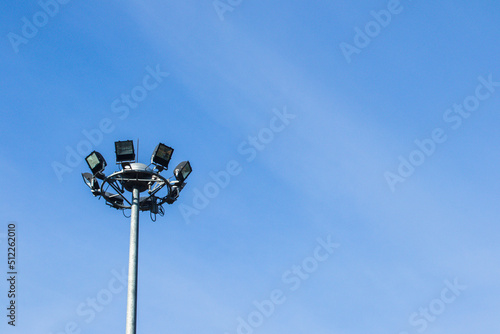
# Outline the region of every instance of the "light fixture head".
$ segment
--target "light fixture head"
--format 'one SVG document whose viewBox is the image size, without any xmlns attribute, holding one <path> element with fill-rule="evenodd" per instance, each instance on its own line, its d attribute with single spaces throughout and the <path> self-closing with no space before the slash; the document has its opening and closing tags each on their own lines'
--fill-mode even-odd
<svg viewBox="0 0 500 334">
<path fill-rule="evenodd" d="M 96 178 L 95 176 L 94 176 L 90 173 L 82 173 L 82 175 L 83 179 L 87 186 L 91 189 L 92 193 L 94 196 L 98 196 L 100 194 L 100 190 L 99 183 Z"/>
<path fill-rule="evenodd" d="M 177 166 L 174 170 L 174 175 L 177 180 L 181 183 L 185 181 L 192 171 L 192 168 L 189 162 L 190 161 L 184 161 L 177 165 Z"/>
<path fill-rule="evenodd" d="M 164 144 L 160 143 L 156 146 L 156 147 L 151 158 L 151 163 L 162 166 L 164 169 L 168 169 L 168 165 L 173 153 L 174 149 Z"/>
<path fill-rule="evenodd" d="M 85 159 L 91 171 L 94 176 L 102 176 L 102 172 L 105 168 L 107 164 L 105 160 L 102 155 L 98 152 L 96 151 L 92 151 Z"/>
<path fill-rule="evenodd" d="M 135 155 L 133 141 L 131 140 L 127 140 L 125 141 L 119 141 L 115 142 L 116 163 L 131 162 L 135 161 Z"/>
</svg>

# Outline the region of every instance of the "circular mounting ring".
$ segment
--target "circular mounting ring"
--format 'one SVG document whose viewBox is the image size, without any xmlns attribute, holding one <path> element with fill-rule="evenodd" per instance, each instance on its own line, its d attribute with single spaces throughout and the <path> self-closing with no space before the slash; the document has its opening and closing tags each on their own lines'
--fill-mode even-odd
<svg viewBox="0 0 500 334">
<path fill-rule="evenodd" d="M 141 199 L 139 204 L 142 211 L 149 210 L 148 200 L 154 198 L 154 195 L 166 185 L 168 190 L 166 197 L 171 193 L 172 186 L 168 180 L 158 173 L 155 172 L 144 164 L 140 163 L 128 163 L 123 165 L 124 168 L 120 171 L 114 173 L 104 179 L 101 185 L 100 193 L 105 199 L 108 204 L 118 209 L 130 209 L 133 202 L 123 195 L 126 190 L 130 192 L 136 187 L 141 193 L 149 189 L 149 196 Z M 110 187 L 114 189 L 116 193 L 107 192 L 104 188 L 107 183 L 106 190 Z"/>
</svg>

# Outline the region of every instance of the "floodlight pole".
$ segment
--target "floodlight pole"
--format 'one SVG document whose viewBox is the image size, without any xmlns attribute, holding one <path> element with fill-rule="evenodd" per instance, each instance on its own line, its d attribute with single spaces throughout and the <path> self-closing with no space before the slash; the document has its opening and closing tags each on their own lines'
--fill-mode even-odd
<svg viewBox="0 0 500 334">
<path fill-rule="evenodd" d="M 115 142 L 116 163 L 121 165 L 123 170 L 115 172 L 106 177 L 103 172 L 107 162 L 99 152 L 93 151 L 85 159 L 92 173 L 82 173 L 83 180 L 91 190 L 93 195 L 104 198 L 107 205 L 120 210 L 131 209 L 131 219 L 127 297 L 126 326 L 126 334 L 136 334 L 137 310 L 138 262 L 139 227 L 139 211 L 150 211 L 155 218 L 151 217 L 154 222 L 157 213 L 163 216 L 164 212 L 162 207 L 164 203 L 172 204 L 178 199 L 179 193 L 185 185 L 185 180 L 192 170 L 188 160 L 179 164 L 174 171 L 175 181 L 171 181 L 162 176 L 160 172 L 167 169 L 174 148 L 172 148 L 160 143 L 156 148 L 151 159 L 153 167 L 137 162 L 132 140 Z M 168 190 L 166 196 L 162 197 L 157 195 L 165 186 Z M 126 190 L 133 193 L 131 202 L 124 194 Z M 140 199 L 140 193 L 147 190 L 149 196 Z M 100 186 L 98 179 L 102 180 Z"/>
<path fill-rule="evenodd" d="M 138 188 L 134 187 L 132 193 L 131 220 L 130 241 L 129 262 L 128 286 L 126 328 L 126 334 L 136 334 L 137 303 L 137 289 L 138 267 L 138 241 L 139 231 L 139 192 Z"/>
</svg>

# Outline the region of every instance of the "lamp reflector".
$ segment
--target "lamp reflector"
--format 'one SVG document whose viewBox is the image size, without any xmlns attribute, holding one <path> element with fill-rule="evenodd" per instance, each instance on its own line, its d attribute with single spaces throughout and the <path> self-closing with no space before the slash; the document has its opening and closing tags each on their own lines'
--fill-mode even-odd
<svg viewBox="0 0 500 334">
<path fill-rule="evenodd" d="M 85 159 L 91 171 L 94 176 L 99 173 L 103 171 L 106 166 L 107 165 L 105 160 L 101 154 L 99 152 L 93 151 Z"/>
<path fill-rule="evenodd" d="M 189 162 L 190 161 L 183 161 L 176 167 L 174 171 L 174 175 L 178 181 L 183 182 L 185 181 L 192 171 L 192 168 Z"/>
<path fill-rule="evenodd" d="M 153 163 L 158 164 L 165 168 L 166 169 L 168 169 L 168 165 L 173 153 L 174 149 L 164 144 L 160 143 L 159 143 L 155 149 L 152 156 L 151 161 Z"/>
<path fill-rule="evenodd" d="M 115 146 L 116 160 L 117 163 L 135 161 L 135 155 L 133 142 L 132 140 L 129 140 L 125 141 L 119 141 L 115 142 Z"/>
</svg>

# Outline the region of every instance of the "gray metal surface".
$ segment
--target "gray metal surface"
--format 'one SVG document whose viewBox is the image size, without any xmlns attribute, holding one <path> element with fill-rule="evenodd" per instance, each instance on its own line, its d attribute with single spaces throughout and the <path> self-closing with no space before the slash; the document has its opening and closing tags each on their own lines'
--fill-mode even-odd
<svg viewBox="0 0 500 334">
<path fill-rule="evenodd" d="M 126 330 L 126 334 L 136 334 L 137 303 L 137 289 L 138 267 L 138 254 L 139 220 L 139 190 L 135 187 L 132 191 L 131 223 L 130 238 L 129 265 L 127 307 Z"/>
</svg>

